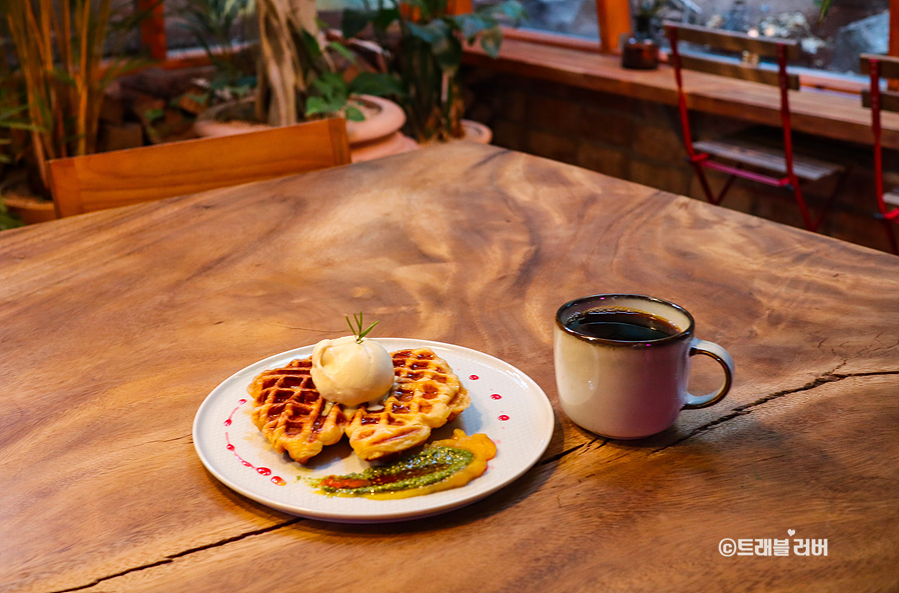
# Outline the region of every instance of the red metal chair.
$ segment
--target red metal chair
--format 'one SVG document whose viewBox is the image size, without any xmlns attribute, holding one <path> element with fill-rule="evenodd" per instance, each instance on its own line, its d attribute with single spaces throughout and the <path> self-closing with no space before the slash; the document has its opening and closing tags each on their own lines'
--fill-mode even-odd
<svg viewBox="0 0 899 593">
<path fill-rule="evenodd" d="M 673 66 L 677 85 L 680 116 L 688 158 L 695 170 L 708 201 L 719 205 L 737 177 L 792 191 L 807 229 L 813 231 L 817 229 L 840 187 L 841 177 L 835 185 L 833 192 L 817 217 L 813 217 L 803 197 L 801 181 L 816 181 L 832 175 L 845 173 L 844 166 L 794 154 L 789 103 L 789 90 L 799 90 L 799 76 L 787 73 L 787 61 L 798 57 L 799 46 L 797 41 L 755 37 L 743 34 L 678 23 L 666 22 L 664 26 L 671 45 L 670 61 Z M 780 90 L 780 106 L 783 131 L 783 149 L 777 149 L 744 141 L 730 139 L 693 142 L 691 133 L 688 108 L 682 73 L 686 69 L 778 86 Z M 684 52 L 679 46 L 680 42 L 694 43 L 756 59 L 750 61 L 713 57 L 706 54 Z M 728 174 L 727 182 L 716 196 L 712 191 L 704 169 L 712 169 Z M 777 70 L 759 67 L 756 61 L 759 56 L 776 58 L 778 66 Z M 744 165 L 755 170 L 743 169 Z"/>
<path fill-rule="evenodd" d="M 860 60 L 862 74 L 870 75 L 870 89 L 863 94 L 863 106 L 871 108 L 874 145 L 875 186 L 879 216 L 884 222 L 890 245 L 894 253 L 899 254 L 899 247 L 891 224 L 899 224 L 899 189 L 895 188 L 888 192 L 884 192 L 883 171 L 881 117 L 881 110 L 899 111 L 899 93 L 880 90 L 880 78 L 899 79 L 899 58 L 887 56 L 864 54 Z"/>
</svg>

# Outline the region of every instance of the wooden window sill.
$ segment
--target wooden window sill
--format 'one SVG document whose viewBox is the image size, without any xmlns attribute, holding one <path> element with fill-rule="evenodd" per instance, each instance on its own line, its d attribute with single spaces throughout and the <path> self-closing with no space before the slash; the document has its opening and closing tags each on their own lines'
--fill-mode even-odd
<svg viewBox="0 0 899 593">
<path fill-rule="evenodd" d="M 492 59 L 477 45 L 465 48 L 465 63 L 481 68 L 520 75 L 597 91 L 667 104 L 676 105 L 677 97 L 673 71 L 668 65 L 661 65 L 657 71 L 639 71 L 622 69 L 619 56 L 598 53 L 590 47 L 574 47 L 506 36 L 498 59 Z M 684 72 L 684 84 L 688 97 L 688 108 L 777 127 L 781 126 L 779 89 L 766 85 L 693 72 Z M 862 108 L 860 97 L 847 94 L 811 89 L 790 93 L 791 119 L 794 131 L 845 141 L 867 144 L 873 143 L 870 110 Z M 899 113 L 882 113 L 883 145 L 899 149 Z"/>
</svg>

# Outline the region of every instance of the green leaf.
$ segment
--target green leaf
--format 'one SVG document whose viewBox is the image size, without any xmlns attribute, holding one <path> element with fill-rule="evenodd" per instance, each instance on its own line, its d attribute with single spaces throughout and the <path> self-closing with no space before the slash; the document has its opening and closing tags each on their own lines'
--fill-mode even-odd
<svg viewBox="0 0 899 593">
<path fill-rule="evenodd" d="M 144 110 L 143 114 L 147 121 L 152 122 L 163 117 L 164 117 L 165 113 L 164 109 L 154 108 Z"/>
<path fill-rule="evenodd" d="M 7 206 L 3 202 L 0 198 L 0 230 L 10 229 L 23 226 L 24 224 L 19 218 L 9 213 Z"/>
<path fill-rule="evenodd" d="M 363 330 L 363 314 L 361 312 L 353 315 L 353 321 L 350 321 L 349 317 L 346 317 L 347 322 L 358 343 L 362 343 L 362 339 L 380 322 L 376 321 L 370 325 L 367 329 Z"/>
<path fill-rule="evenodd" d="M 447 27 L 448 34 L 440 38 L 434 43 L 431 44 L 431 49 L 436 61 L 443 71 L 453 73 L 457 70 L 461 63 L 463 54 L 463 48 L 461 43 L 457 37 L 449 32 Z"/>
<path fill-rule="evenodd" d="M 251 89 L 256 88 L 258 83 L 257 76 L 254 74 L 240 77 L 236 82 L 238 86 L 242 87 L 246 87 Z"/>
<path fill-rule="evenodd" d="M 345 116 L 348 121 L 364 121 L 365 117 L 363 113 L 357 108 L 352 106 L 348 106 L 345 111 Z"/>
<path fill-rule="evenodd" d="M 526 16 L 526 12 L 522 4 L 516 0 L 508 0 L 499 6 L 507 16 L 514 21 L 514 24 L 519 24 Z"/>
<path fill-rule="evenodd" d="M 17 106 L 1 109 L 0 110 L 0 123 L 7 119 L 28 109 L 28 105 L 19 105 Z"/>
<path fill-rule="evenodd" d="M 335 41 L 330 41 L 328 47 L 345 58 L 352 63 L 356 64 L 356 57 L 347 47 L 340 43 Z"/>
<path fill-rule="evenodd" d="M 345 87 L 341 88 L 327 87 L 327 93 L 320 96 L 311 96 L 307 98 L 306 107 L 306 115 L 309 116 L 319 114 L 330 114 L 340 112 L 346 105 L 348 98 Z"/>
<path fill-rule="evenodd" d="M 439 19 L 431 22 L 425 25 L 421 25 L 414 23 L 407 23 L 411 35 L 431 45 L 437 44 L 445 41 L 446 37 L 450 34 L 450 27 L 445 21 Z"/>
<path fill-rule="evenodd" d="M 378 15 L 375 11 L 363 10 L 345 9 L 341 21 L 341 30 L 342 34 L 345 39 L 350 39 L 361 33 L 369 23 L 374 21 Z"/>
<path fill-rule="evenodd" d="M 313 61 L 323 55 L 317 39 L 310 33 L 304 29 L 301 32 L 301 38 L 303 46 Z"/>
<path fill-rule="evenodd" d="M 481 46 L 488 55 L 493 58 L 497 58 L 499 53 L 500 48 L 502 41 L 502 32 L 499 27 L 495 27 L 484 32 L 483 32 L 480 38 Z"/>
<path fill-rule="evenodd" d="M 359 94 L 366 94 L 378 96 L 400 96 L 404 94 L 404 88 L 401 81 L 388 74 L 362 72 L 355 77 L 348 85 L 348 89 L 350 93 Z"/>
<path fill-rule="evenodd" d="M 496 24 L 489 21 L 482 16 L 477 14 L 468 14 L 464 15 L 458 15 L 455 19 L 462 32 L 463 36 L 472 43 L 477 34 L 494 26 Z"/>
<path fill-rule="evenodd" d="M 372 20 L 373 25 L 377 30 L 384 31 L 394 22 L 400 19 L 401 16 L 398 8 L 394 7 L 395 8 L 383 8 L 377 12 Z"/>
<path fill-rule="evenodd" d="M 307 98 L 305 115 L 308 117 L 317 114 L 330 113 L 329 105 L 324 98 L 316 96 L 312 96 Z"/>
<path fill-rule="evenodd" d="M 31 131 L 42 132 L 46 131 L 44 128 L 36 125 L 22 122 L 12 122 L 9 121 L 5 122 L 0 122 L 0 127 L 4 127 L 10 129 L 16 129 L 26 131 Z"/>
<path fill-rule="evenodd" d="M 348 87 L 340 74 L 332 72 L 323 72 L 321 76 L 312 82 L 312 86 L 322 94 L 325 99 L 330 102 L 339 101 L 345 102 L 349 94 Z"/>
<path fill-rule="evenodd" d="M 15 118 L 16 115 L 22 114 L 28 109 L 28 105 L 19 105 L 17 106 L 0 109 L 0 128 L 15 129 L 27 131 L 36 131 L 40 132 L 45 131 L 40 127 L 35 125 Z M 0 139 L 0 144 L 7 144 L 10 142 Z"/>
<path fill-rule="evenodd" d="M 52 76 L 57 80 L 63 83 L 68 85 L 75 86 L 75 80 L 66 72 L 59 68 L 55 68 L 52 72 Z"/>
</svg>

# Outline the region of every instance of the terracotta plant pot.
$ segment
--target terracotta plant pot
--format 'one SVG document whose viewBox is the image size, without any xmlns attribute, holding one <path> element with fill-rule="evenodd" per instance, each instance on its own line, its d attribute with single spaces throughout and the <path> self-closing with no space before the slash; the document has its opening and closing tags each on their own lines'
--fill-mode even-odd
<svg viewBox="0 0 899 593">
<path fill-rule="evenodd" d="M 360 162 L 417 149 L 417 142 L 399 132 L 405 122 L 405 114 L 396 103 L 382 98 L 366 95 L 355 97 L 357 105 L 367 118 L 362 122 L 347 122 L 347 130 L 353 162 Z M 210 108 L 198 117 L 193 127 L 198 136 L 205 137 L 231 135 L 266 129 L 267 125 L 239 119 L 220 120 L 223 114 L 232 113 L 231 117 L 237 117 L 242 114 L 246 117 L 252 113 L 252 99 L 247 99 L 238 104 L 223 104 Z"/>
<path fill-rule="evenodd" d="M 418 144 L 411 138 L 400 132 L 407 119 L 401 107 L 394 102 L 379 97 L 364 95 L 357 98 L 359 107 L 365 116 L 365 120 L 359 122 L 347 121 L 347 130 L 353 162 L 361 162 L 395 154 L 407 152 L 418 148 Z"/>
<path fill-rule="evenodd" d="M 5 194 L 2 198 L 10 213 L 17 215 L 26 225 L 49 221 L 57 218 L 53 202 L 29 196 Z"/>
<path fill-rule="evenodd" d="M 489 144 L 492 139 L 492 129 L 482 123 L 471 120 L 461 119 L 463 134 L 460 138 L 451 138 L 447 141 L 464 140 L 485 144 Z M 440 143 L 441 141 L 436 139 L 432 139 L 422 144 L 428 145 Z"/>
<path fill-rule="evenodd" d="M 485 144 L 489 144 L 492 139 L 492 129 L 482 123 L 471 120 L 467 120 L 463 119 L 462 122 L 464 133 L 463 139 Z"/>
</svg>

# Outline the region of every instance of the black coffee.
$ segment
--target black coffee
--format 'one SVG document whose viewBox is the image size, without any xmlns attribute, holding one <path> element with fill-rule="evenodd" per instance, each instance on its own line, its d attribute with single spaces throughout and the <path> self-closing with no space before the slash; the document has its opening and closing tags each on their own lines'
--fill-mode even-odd
<svg viewBox="0 0 899 593">
<path fill-rule="evenodd" d="M 645 312 L 628 309 L 595 309 L 580 314 L 574 317 L 566 323 L 567 327 L 577 333 L 587 336 L 617 341 L 640 342 L 656 340 L 675 335 L 681 331 L 667 320 Z"/>
</svg>

